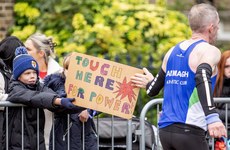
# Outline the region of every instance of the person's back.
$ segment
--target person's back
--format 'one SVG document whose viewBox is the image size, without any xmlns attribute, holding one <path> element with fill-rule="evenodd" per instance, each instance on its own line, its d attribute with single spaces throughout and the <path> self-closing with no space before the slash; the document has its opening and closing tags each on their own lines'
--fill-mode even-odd
<svg viewBox="0 0 230 150">
<path fill-rule="evenodd" d="M 175 46 L 172 51 L 167 61 L 166 73 L 165 77 L 164 96 L 164 106 L 168 108 L 162 114 L 159 122 L 159 126 L 162 127 L 168 126 L 169 124 L 176 123 L 185 123 L 195 125 L 206 130 L 205 116 L 204 116 L 202 108 L 198 98 L 195 80 L 194 80 L 196 73 L 190 66 L 196 66 L 198 61 L 195 53 L 199 51 L 199 46 L 207 43 L 203 40 L 193 40 L 191 41 L 185 41 Z M 190 60 L 197 60 L 191 62 Z M 213 77 L 213 84 L 215 80 Z"/>
<path fill-rule="evenodd" d="M 217 35 L 219 20 L 218 14 L 215 8 L 208 4 L 200 4 L 192 6 L 188 16 L 190 26 L 192 31 L 192 35 L 190 39 L 183 41 L 168 51 L 165 56 L 160 70 L 154 79 L 146 69 L 144 71 L 147 76 L 138 74 L 132 77 L 132 82 L 139 87 L 144 87 L 147 78 L 153 80 L 146 85 L 147 93 L 150 96 L 154 96 L 158 94 L 160 90 L 164 87 L 164 99 L 159 122 L 159 132 L 161 143 L 164 149 L 189 150 L 199 149 L 202 150 L 208 150 L 208 145 L 206 139 L 206 131 L 208 130 L 211 137 L 219 138 L 222 136 L 226 137 L 226 130 L 217 113 L 214 104 L 212 92 L 214 86 L 215 76 L 217 73 L 217 64 L 220 59 L 220 53 L 219 49 L 212 45 L 215 42 Z"/>
<path fill-rule="evenodd" d="M 200 38 L 196 38 L 188 40 L 187 40 L 180 43 L 176 46 L 174 47 L 166 54 L 164 64 L 163 62 L 162 68 L 166 70 L 165 90 L 165 95 L 163 96 L 169 99 L 173 99 L 177 98 L 182 99 L 186 98 L 188 101 L 191 95 L 197 99 L 197 95 L 192 95 L 193 92 L 197 92 L 196 90 L 194 91 L 194 89 L 196 85 L 194 78 L 195 78 L 196 71 L 198 67 L 202 62 L 206 62 L 210 61 L 214 62 L 218 62 L 220 51 L 216 48 Z M 217 74 L 217 70 L 214 66 L 213 68 L 213 72 L 210 76 L 214 76 Z M 212 78 L 212 91 L 214 88 L 215 78 Z M 187 91 L 186 95 L 188 96 L 187 97 L 183 97 L 182 93 L 185 94 L 184 90 L 185 91 Z M 194 121 L 194 120 L 190 123 L 194 124 L 199 121 L 198 120 Z M 167 87 L 171 85 L 173 85 L 173 87 L 168 87 L 172 89 L 167 89 L 169 88 Z M 186 106 L 190 103 L 186 102 Z M 209 55 L 208 59 L 207 56 L 207 52 Z M 193 102 L 194 104 L 198 99 L 194 101 Z M 172 97 L 176 94 L 175 98 Z M 171 94 L 169 93 L 175 93 L 173 94 L 169 95 Z"/>
</svg>

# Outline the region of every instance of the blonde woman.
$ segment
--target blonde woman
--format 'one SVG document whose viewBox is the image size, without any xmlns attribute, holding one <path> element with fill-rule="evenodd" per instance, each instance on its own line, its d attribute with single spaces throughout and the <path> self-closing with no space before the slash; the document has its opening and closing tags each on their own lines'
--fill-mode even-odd
<svg viewBox="0 0 230 150">
<path fill-rule="evenodd" d="M 62 71 L 62 67 L 54 60 L 54 48 L 56 45 L 56 43 L 54 43 L 52 37 L 47 37 L 46 35 L 38 33 L 36 33 L 32 35 L 26 40 L 25 45 L 29 54 L 38 62 L 39 68 L 39 72 L 40 70 L 39 76 L 41 81 L 43 80 L 45 76 L 53 73 L 57 73 Z"/>
</svg>

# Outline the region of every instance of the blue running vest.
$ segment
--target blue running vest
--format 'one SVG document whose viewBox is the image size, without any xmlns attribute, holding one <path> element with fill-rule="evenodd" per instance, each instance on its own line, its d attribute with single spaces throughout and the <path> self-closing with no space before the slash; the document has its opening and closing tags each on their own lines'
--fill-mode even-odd
<svg viewBox="0 0 230 150">
<path fill-rule="evenodd" d="M 159 123 L 158 121 L 159 128 L 165 127 L 174 123 L 178 123 L 189 124 L 197 126 L 207 131 L 207 125 L 205 115 L 202 107 L 199 100 L 196 87 L 195 78 L 195 73 L 190 69 L 188 59 L 189 61 L 189 56 L 195 46 L 201 42 L 205 42 L 204 40 L 200 40 L 195 42 L 188 47 L 187 50 L 183 50 L 179 47 L 180 43 L 176 45 L 170 55 L 167 63 L 165 79 L 164 92 L 164 99 L 161 113 Z M 212 91 L 214 88 L 215 80 L 217 79 L 215 75 L 212 79 Z"/>
</svg>

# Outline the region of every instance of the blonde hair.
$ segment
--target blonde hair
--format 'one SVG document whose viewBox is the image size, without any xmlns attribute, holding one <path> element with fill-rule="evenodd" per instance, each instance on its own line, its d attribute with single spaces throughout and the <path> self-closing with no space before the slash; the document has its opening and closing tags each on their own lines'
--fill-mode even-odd
<svg viewBox="0 0 230 150">
<path fill-rule="evenodd" d="M 56 43 L 54 43 L 52 37 L 48 37 L 45 35 L 40 33 L 36 33 L 32 35 L 26 40 L 31 40 L 34 46 L 37 50 L 38 52 L 42 50 L 45 52 L 45 55 L 44 58 L 47 65 L 49 58 L 49 56 L 54 57 L 55 57 L 54 52 L 54 48 L 56 45 Z"/>
<path fill-rule="evenodd" d="M 66 55 L 63 60 L 63 71 L 62 75 L 65 76 L 64 74 L 65 70 L 68 70 L 70 62 L 70 59 L 73 53 L 70 53 Z"/>
</svg>

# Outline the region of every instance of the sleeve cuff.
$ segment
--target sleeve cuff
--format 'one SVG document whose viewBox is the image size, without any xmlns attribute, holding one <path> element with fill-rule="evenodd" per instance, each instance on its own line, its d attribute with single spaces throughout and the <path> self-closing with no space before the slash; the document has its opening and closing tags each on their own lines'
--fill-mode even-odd
<svg viewBox="0 0 230 150">
<path fill-rule="evenodd" d="M 87 109 L 89 116 L 91 119 L 96 115 L 96 111 L 95 110 Z"/>
<path fill-rule="evenodd" d="M 222 122 L 219 117 L 219 114 L 217 113 L 213 113 L 211 114 L 210 114 L 207 116 L 206 117 L 207 124 L 211 124 L 215 122 Z"/>
</svg>

